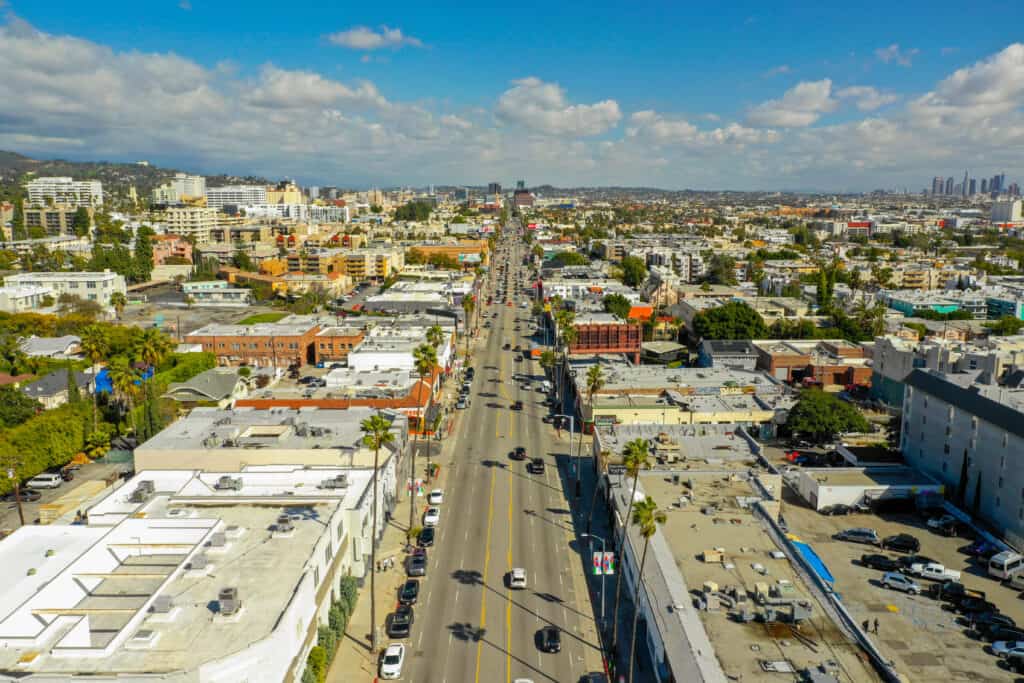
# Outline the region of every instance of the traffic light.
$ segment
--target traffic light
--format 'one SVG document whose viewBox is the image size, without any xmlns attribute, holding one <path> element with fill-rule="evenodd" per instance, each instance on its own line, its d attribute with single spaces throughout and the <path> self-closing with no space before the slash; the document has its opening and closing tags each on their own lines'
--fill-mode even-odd
<svg viewBox="0 0 1024 683">
<path fill-rule="evenodd" d="M 615 553 L 613 552 L 607 551 L 603 553 L 603 573 L 607 575 L 614 575 L 616 570 L 615 563 Z"/>
<path fill-rule="evenodd" d="M 598 576 L 602 575 L 603 564 L 602 563 L 602 552 L 593 552 L 593 575 Z"/>
</svg>

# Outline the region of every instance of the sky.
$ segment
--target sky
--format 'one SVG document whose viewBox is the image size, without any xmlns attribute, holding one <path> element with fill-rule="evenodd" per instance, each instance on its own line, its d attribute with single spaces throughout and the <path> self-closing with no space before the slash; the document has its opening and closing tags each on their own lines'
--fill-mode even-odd
<svg viewBox="0 0 1024 683">
<path fill-rule="evenodd" d="M 42 158 L 132 161 L 141 159 L 194 172 L 292 178 L 302 183 L 357 187 L 526 181 L 530 184 L 648 186 L 677 189 L 865 191 L 878 188 L 919 191 L 936 175 L 987 177 L 1005 171 L 1009 180 L 1024 180 L 1024 34 L 1018 2 L 992 0 L 969 11 L 963 3 L 919 1 L 839 3 L 520 2 L 491 7 L 445 2 L 344 3 L 205 0 L 47 0 L 0 0 L 0 148 Z"/>
</svg>

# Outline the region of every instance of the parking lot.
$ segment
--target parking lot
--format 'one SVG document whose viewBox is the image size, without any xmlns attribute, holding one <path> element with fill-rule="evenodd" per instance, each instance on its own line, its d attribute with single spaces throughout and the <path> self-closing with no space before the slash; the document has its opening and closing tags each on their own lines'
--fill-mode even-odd
<svg viewBox="0 0 1024 683">
<path fill-rule="evenodd" d="M 95 480 L 104 480 L 112 475 L 131 468 L 131 464 L 111 464 L 99 462 L 84 465 L 75 472 L 75 478 L 69 482 L 65 482 L 55 489 L 43 489 L 39 491 L 41 498 L 34 502 L 22 502 L 22 506 L 26 524 L 37 523 L 39 516 L 39 509 L 41 505 L 51 503 L 56 499 L 70 493 L 85 482 Z M 13 500 L 4 500 L 0 505 L 0 530 L 14 530 L 20 526 L 17 505 Z"/>
<path fill-rule="evenodd" d="M 886 658 L 893 662 L 900 673 L 915 681 L 970 680 L 1020 680 L 1002 666 L 1000 660 L 989 652 L 989 644 L 968 628 L 970 624 L 949 605 L 925 595 L 911 595 L 884 587 L 881 582 L 884 572 L 859 565 L 861 555 L 879 553 L 898 559 L 902 553 L 834 539 L 834 534 L 845 529 L 862 527 L 875 530 L 880 538 L 909 533 L 921 542 L 917 554 L 961 573 L 961 582 L 968 588 L 985 592 L 985 598 L 1018 624 L 1024 624 L 1024 605 L 1018 592 L 987 576 L 986 560 L 972 558 L 960 550 L 971 542 L 971 533 L 948 537 L 929 529 L 925 518 L 914 512 L 884 513 L 856 513 L 847 515 L 825 516 L 813 510 L 788 486 L 784 492 L 782 514 L 790 533 L 812 546 L 835 578 L 834 588 L 853 617 L 861 624 L 867 623 L 873 632 L 876 619 L 879 633 L 870 635 Z M 914 577 L 915 581 L 925 592 L 932 582 Z"/>
</svg>

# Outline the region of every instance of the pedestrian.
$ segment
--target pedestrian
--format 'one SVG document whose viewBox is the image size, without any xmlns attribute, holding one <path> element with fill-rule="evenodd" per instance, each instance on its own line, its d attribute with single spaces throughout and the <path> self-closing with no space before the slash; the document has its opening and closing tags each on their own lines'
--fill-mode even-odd
<svg viewBox="0 0 1024 683">
<path fill-rule="evenodd" d="M 879 621 L 876 617 L 873 624 L 874 628 L 874 634 L 878 635 L 879 625 Z"/>
<path fill-rule="evenodd" d="M 862 623 L 862 629 L 865 633 L 869 633 L 871 632 L 869 620 L 865 619 Z"/>
</svg>

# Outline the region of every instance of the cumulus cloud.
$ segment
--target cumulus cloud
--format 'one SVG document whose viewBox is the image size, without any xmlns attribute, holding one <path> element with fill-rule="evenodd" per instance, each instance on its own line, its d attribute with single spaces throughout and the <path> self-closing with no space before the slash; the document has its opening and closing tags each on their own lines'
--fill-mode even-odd
<svg viewBox="0 0 1024 683">
<path fill-rule="evenodd" d="M 787 74 L 791 72 L 791 68 L 788 64 L 783 64 L 767 70 L 764 74 L 765 77 L 772 77 Z"/>
<path fill-rule="evenodd" d="M 892 93 L 885 93 L 880 91 L 873 87 L 867 86 L 852 86 L 838 90 L 835 94 L 839 99 L 851 99 L 855 100 L 855 106 L 862 111 L 873 111 L 882 107 L 893 103 L 899 100 L 899 96 Z"/>
<path fill-rule="evenodd" d="M 368 51 L 388 48 L 397 49 L 405 46 L 422 47 L 423 43 L 420 39 L 404 34 L 401 29 L 381 25 L 378 31 L 366 26 L 358 26 L 328 35 L 328 39 L 332 44 L 351 49 Z"/>
<path fill-rule="evenodd" d="M 362 82 L 353 87 L 327 79 L 314 72 L 286 70 L 271 65 L 262 68 L 259 84 L 250 92 L 245 95 L 245 101 L 253 106 L 280 109 L 303 109 L 313 106 L 323 107 L 341 104 L 361 105 L 379 107 L 387 106 L 387 102 L 372 83 Z"/>
<path fill-rule="evenodd" d="M 877 59 L 885 64 L 894 63 L 906 67 L 911 67 L 913 58 L 921 52 L 917 48 L 903 49 L 898 44 L 894 43 L 886 47 L 878 48 L 873 52 Z"/>
<path fill-rule="evenodd" d="M 693 124 L 683 119 L 673 119 L 651 110 L 645 110 L 631 114 L 629 126 L 625 129 L 627 138 L 634 138 L 658 145 L 678 145 L 701 146 L 729 144 L 740 145 L 772 143 L 778 141 L 779 135 L 775 130 L 750 128 L 734 123 L 707 131 L 703 131 Z"/>
<path fill-rule="evenodd" d="M 617 125 L 622 116 L 617 101 L 609 99 L 592 104 L 572 105 L 568 103 L 564 90 L 556 84 L 543 82 L 535 76 L 513 81 L 513 87 L 505 91 L 499 99 L 495 113 L 500 120 L 522 126 L 532 131 L 547 135 L 593 136 L 602 133 Z"/>
<path fill-rule="evenodd" d="M 831 96 L 832 84 L 830 78 L 817 81 L 803 81 L 785 92 L 781 99 L 769 100 L 751 109 L 748 113 L 747 120 L 756 125 L 774 127 L 790 128 L 811 126 L 824 114 L 835 110 L 837 103 Z"/>
</svg>

